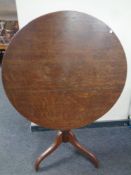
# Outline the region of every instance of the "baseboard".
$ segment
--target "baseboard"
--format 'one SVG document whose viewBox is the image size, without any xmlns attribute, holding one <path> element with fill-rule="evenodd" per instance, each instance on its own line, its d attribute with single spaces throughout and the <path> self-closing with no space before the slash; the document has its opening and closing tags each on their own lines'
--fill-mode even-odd
<svg viewBox="0 0 131 175">
<path fill-rule="evenodd" d="M 124 119 L 126 120 L 119 120 L 113 121 L 115 120 L 111 121 L 103 121 L 95 122 L 91 124 L 81 128 L 81 129 L 84 128 L 90 128 L 105 127 L 109 127 L 124 126 L 129 126 L 129 119 Z M 32 132 L 39 131 L 48 131 L 51 129 L 44 128 L 37 125 L 33 123 L 31 123 L 31 130 Z"/>
</svg>

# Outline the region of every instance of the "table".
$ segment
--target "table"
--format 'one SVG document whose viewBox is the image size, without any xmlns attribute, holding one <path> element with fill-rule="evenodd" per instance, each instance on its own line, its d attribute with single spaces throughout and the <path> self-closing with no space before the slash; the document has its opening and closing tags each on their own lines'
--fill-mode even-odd
<svg viewBox="0 0 131 175">
<path fill-rule="evenodd" d="M 51 153 L 63 142 L 69 142 L 89 158 L 96 168 L 99 164 L 95 155 L 81 145 L 71 130 L 75 128 L 80 128 L 96 120 L 109 111 L 116 102 L 122 92 L 126 78 L 126 60 L 124 52 L 119 40 L 112 30 L 105 24 L 101 21 L 84 13 L 73 11 L 61 11 L 48 14 L 40 17 L 32 21 L 16 34 L 9 46 L 4 57 L 2 71 L 2 78 L 5 90 L 8 97 L 13 106 L 25 117 L 29 120 L 41 126 L 52 129 L 58 130 L 58 134 L 53 144 L 43 153 L 36 159 L 35 165 L 35 169 L 38 170 L 41 161 Z"/>
<path fill-rule="evenodd" d="M 8 45 L 6 44 L 0 44 L 0 50 L 5 50 L 6 49 Z"/>
</svg>

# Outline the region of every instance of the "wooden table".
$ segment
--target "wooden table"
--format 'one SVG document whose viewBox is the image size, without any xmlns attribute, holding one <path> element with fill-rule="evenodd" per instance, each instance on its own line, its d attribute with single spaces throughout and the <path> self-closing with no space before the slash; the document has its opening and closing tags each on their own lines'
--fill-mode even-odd
<svg viewBox="0 0 131 175">
<path fill-rule="evenodd" d="M 23 28 L 14 38 L 8 48 L 4 57 L 2 73 L 3 84 L 7 95 L 10 101 L 16 109 L 25 117 L 29 120 L 39 125 L 44 127 L 58 130 L 58 134 L 52 146 L 38 157 L 35 163 L 36 170 L 38 170 L 40 162 L 63 142 L 70 142 L 90 159 L 94 163 L 95 167 L 98 167 L 98 161 L 93 153 L 81 146 L 80 144 L 70 129 L 82 127 L 94 121 L 111 109 L 119 97 L 123 89 L 126 77 L 126 61 L 124 52 L 118 39 L 109 27 L 99 20 L 86 14 L 74 11 L 62 11 L 45 15 L 36 19 Z"/>
<path fill-rule="evenodd" d="M 6 49 L 8 45 L 6 44 L 0 44 L 0 50 L 5 50 Z"/>
</svg>

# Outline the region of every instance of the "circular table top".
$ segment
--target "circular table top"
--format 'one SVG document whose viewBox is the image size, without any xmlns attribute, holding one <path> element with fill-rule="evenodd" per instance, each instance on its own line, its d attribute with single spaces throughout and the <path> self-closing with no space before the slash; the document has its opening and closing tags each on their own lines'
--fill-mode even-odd
<svg viewBox="0 0 131 175">
<path fill-rule="evenodd" d="M 126 61 L 124 52 L 118 39 L 109 27 L 99 20 L 86 14 L 74 11 L 61 11 L 42 16 L 32 21 L 16 34 L 9 46 L 4 57 L 2 69 L 2 77 L 5 90 L 10 101 L 13 105 L 23 116 L 41 126 L 54 129 L 59 129 L 63 130 L 81 127 L 90 123 L 102 116 L 112 107 L 119 97 L 123 89 L 126 77 Z"/>
</svg>

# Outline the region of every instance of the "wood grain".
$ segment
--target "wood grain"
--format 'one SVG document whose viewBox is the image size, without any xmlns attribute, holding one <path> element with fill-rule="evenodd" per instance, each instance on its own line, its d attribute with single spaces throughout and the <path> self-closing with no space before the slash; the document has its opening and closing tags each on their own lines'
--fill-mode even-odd
<svg viewBox="0 0 131 175">
<path fill-rule="evenodd" d="M 54 129 L 66 130 L 68 129 L 82 127 L 94 121 L 106 113 L 115 103 L 119 97 L 123 89 L 126 78 L 126 60 L 124 52 L 119 40 L 111 29 L 101 21 L 93 17 L 86 14 L 74 11 L 60 11 L 42 16 L 32 21 L 16 34 L 8 48 L 4 57 L 2 68 L 2 77 L 5 90 L 10 101 L 13 105 L 23 116 L 41 126 Z"/>
</svg>

